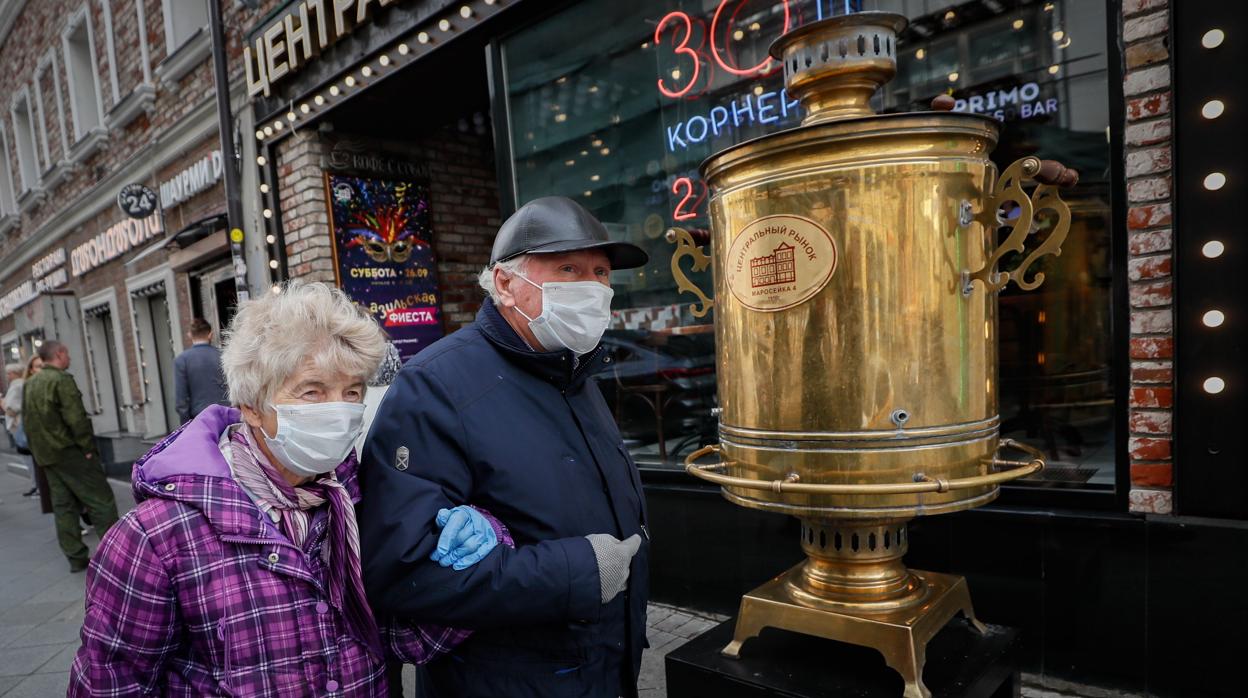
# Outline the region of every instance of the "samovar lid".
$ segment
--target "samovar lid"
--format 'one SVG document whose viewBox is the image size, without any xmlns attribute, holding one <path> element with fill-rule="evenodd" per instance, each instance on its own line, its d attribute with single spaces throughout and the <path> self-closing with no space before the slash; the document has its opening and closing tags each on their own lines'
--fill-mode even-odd
<svg viewBox="0 0 1248 698">
<path fill-rule="evenodd" d="M 773 42 L 768 52 L 783 65 L 787 93 L 799 100 L 805 112 L 804 125 L 875 114 L 869 103 L 877 89 L 895 76 L 897 67 L 897 36 L 909 23 L 903 15 L 885 12 L 859 12 L 818 21 L 798 28 L 783 35 Z"/>
</svg>

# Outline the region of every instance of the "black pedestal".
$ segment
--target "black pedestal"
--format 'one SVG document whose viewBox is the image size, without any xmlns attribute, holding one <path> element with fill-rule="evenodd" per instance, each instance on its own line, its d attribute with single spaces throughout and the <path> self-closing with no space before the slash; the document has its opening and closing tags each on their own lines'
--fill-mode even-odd
<svg viewBox="0 0 1248 698">
<path fill-rule="evenodd" d="M 895 698 L 902 695 L 904 685 L 899 675 L 886 666 L 881 655 L 873 649 L 767 628 L 759 636 L 745 643 L 739 660 L 725 657 L 718 652 L 732 639 L 735 621 L 730 619 L 668 654 L 665 661 L 668 698 L 756 698 L 776 696 L 795 698 L 833 697 Z M 937 634 L 927 647 L 924 682 L 935 698 L 1017 698 L 1019 694 L 1018 632 L 1011 628 L 989 625 L 987 635 L 980 635 L 959 617 Z"/>
</svg>

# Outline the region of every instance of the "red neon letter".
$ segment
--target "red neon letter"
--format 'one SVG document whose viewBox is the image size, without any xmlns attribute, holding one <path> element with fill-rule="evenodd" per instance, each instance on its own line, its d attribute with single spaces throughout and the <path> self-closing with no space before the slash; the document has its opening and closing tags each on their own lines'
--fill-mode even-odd
<svg viewBox="0 0 1248 698">
<path fill-rule="evenodd" d="M 681 221 L 695 218 L 697 215 L 696 211 L 681 211 L 685 205 L 693 196 L 694 188 L 690 177 L 680 177 L 673 182 L 672 191 L 673 194 L 679 194 L 678 189 L 683 184 L 686 190 L 686 194 L 676 206 L 673 216 L 674 220 Z"/>
</svg>

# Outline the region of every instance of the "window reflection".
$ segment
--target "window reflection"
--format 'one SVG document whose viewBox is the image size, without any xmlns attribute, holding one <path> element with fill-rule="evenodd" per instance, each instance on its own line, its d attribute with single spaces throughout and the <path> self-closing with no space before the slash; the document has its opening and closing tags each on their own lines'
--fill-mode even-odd
<svg viewBox="0 0 1248 698">
<path fill-rule="evenodd" d="M 636 1 L 584 0 L 511 36 L 502 45 L 517 201 L 558 193 L 577 199 L 603 221 L 615 237 L 636 242 L 652 255 L 648 266 L 614 275 L 616 313 L 605 340 L 616 359 L 596 378 L 638 462 L 644 467 L 679 467 L 683 455 L 716 439 L 713 318 L 695 318 L 689 309 L 693 297 L 679 295 L 669 266 L 673 248 L 662 237 L 669 226 L 707 228 L 706 190 L 696 170 L 701 160 L 732 144 L 798 125 L 800 108 L 785 95 L 778 65 L 766 62 L 767 45 L 785 29 L 818 20 L 843 3 L 762 0 Z M 953 13 L 918 0 L 866 0 L 863 9 L 901 12 L 913 21 L 899 43 L 898 77 L 876 98 L 879 111 L 925 110 L 935 94 L 952 93 L 962 110 L 1000 119 L 1002 138 L 993 158 L 1000 168 L 1032 152 L 1056 159 L 1082 172 L 1080 186 L 1065 196 L 1076 216 L 1061 257 L 1047 257 L 1041 270 L 1051 279 L 1036 293 L 1003 292 L 1000 316 L 1002 433 L 1045 449 L 1051 468 L 1027 485 L 1113 487 L 1110 236 L 1108 113 L 1104 3 L 963 3 Z M 710 272 L 686 272 L 695 283 L 710 289 Z"/>
</svg>

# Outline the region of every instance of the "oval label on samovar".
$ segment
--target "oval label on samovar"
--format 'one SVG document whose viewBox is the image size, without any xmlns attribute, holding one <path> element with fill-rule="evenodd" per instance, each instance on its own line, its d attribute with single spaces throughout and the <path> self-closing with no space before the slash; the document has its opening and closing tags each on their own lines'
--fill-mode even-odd
<svg viewBox="0 0 1248 698">
<path fill-rule="evenodd" d="M 813 220 L 793 215 L 773 215 L 757 219 L 744 227 L 733 239 L 728 253 L 727 280 L 729 288 L 737 300 L 750 309 L 767 312 L 785 310 L 809 300 L 821 291 L 831 278 L 835 270 L 838 256 L 835 242 L 829 233 Z"/>
</svg>

